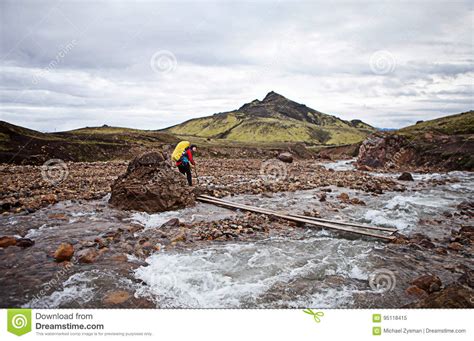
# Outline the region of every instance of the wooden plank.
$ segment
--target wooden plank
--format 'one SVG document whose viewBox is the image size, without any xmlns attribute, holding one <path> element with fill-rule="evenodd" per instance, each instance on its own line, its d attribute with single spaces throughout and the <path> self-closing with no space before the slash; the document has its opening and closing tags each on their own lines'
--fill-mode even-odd
<svg viewBox="0 0 474 341">
<path fill-rule="evenodd" d="M 321 222 L 333 223 L 333 224 L 349 226 L 367 229 L 374 230 L 384 231 L 393 233 L 399 231 L 395 228 L 392 228 L 373 226 L 361 224 L 357 224 L 341 221 L 336 221 L 325 219 L 294 214 L 288 214 L 289 216 L 302 217 Z"/>
<path fill-rule="evenodd" d="M 229 202 L 211 199 L 202 196 L 198 196 L 197 200 L 214 204 L 219 205 L 235 208 L 241 209 L 257 213 L 260 213 L 270 215 L 284 219 L 292 221 L 299 222 L 325 228 L 362 235 L 378 238 L 386 240 L 392 240 L 396 237 L 389 235 L 385 235 L 368 232 L 366 231 L 356 230 L 327 223 L 323 223 L 308 219 L 294 217 L 279 213 L 278 212 L 264 209 L 260 209 L 256 207 L 240 204 L 231 203 Z"/>
<path fill-rule="evenodd" d="M 309 217 L 304 215 L 293 214 L 281 212 L 278 212 L 289 216 L 292 216 L 300 218 L 301 218 L 314 220 L 320 222 L 333 224 L 349 226 L 362 228 L 367 229 L 384 231 L 391 232 L 395 232 L 399 231 L 395 228 L 392 228 L 373 226 L 362 224 L 357 224 L 348 222 L 340 221 L 336 221 L 332 220 L 313 217 Z M 200 195 L 203 197 L 210 199 L 217 200 L 225 202 L 232 203 L 232 202 L 222 199 L 206 195 Z M 244 205 L 246 204 L 241 204 Z M 248 206 L 250 205 L 245 205 Z"/>
<path fill-rule="evenodd" d="M 229 207 L 241 209 L 253 212 L 265 214 L 270 215 L 284 219 L 292 221 L 300 222 L 326 228 L 340 231 L 347 232 L 388 240 L 392 240 L 396 237 L 390 235 L 386 235 L 373 233 L 356 229 L 352 229 L 331 224 L 327 223 L 323 223 L 304 218 L 293 217 L 274 211 L 259 208 L 242 204 L 237 204 L 218 200 L 210 199 L 203 197 L 199 197 L 196 199 L 201 201 Z"/>
</svg>

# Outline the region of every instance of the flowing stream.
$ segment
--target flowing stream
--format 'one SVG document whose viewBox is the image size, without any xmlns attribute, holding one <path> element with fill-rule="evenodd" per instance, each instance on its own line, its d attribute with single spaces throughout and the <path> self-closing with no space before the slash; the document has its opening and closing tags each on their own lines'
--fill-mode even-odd
<svg viewBox="0 0 474 341">
<path fill-rule="evenodd" d="M 436 273 L 446 285 L 454 280 L 453 274 L 445 265 L 460 263 L 458 254 L 440 255 L 431 250 L 403 245 L 388 244 L 377 240 L 346 235 L 310 227 L 298 228 L 288 226 L 291 234 L 258 240 L 235 242 L 209 242 L 191 249 L 156 251 L 128 277 L 117 268 L 97 269 L 92 266 L 82 271 L 68 274 L 46 295 L 33 299 L 34 290 L 45 285 L 39 280 L 24 284 L 31 287 L 21 305 L 32 307 L 54 307 L 101 306 L 98 297 L 105 288 L 125 289 L 134 292 L 135 297 L 147 299 L 160 307 L 226 308 L 287 307 L 353 308 L 362 307 L 399 307 L 413 300 L 403 292 L 413 278 L 426 273 Z M 452 172 L 445 174 L 414 174 L 415 181 L 409 184 L 406 192 L 388 192 L 378 196 L 345 188 L 331 187 L 327 202 L 334 201 L 341 191 L 365 201 L 366 205 L 347 205 L 337 211 L 328 210 L 326 204 L 318 200 L 319 189 L 294 192 L 276 193 L 271 197 L 256 195 L 232 196 L 229 200 L 268 208 L 302 213 L 306 210 L 318 210 L 323 218 L 347 220 L 397 228 L 404 235 L 423 233 L 434 240 L 450 236 L 454 221 L 444 216 L 453 213 L 460 202 L 473 197 L 474 174 L 462 172 Z M 1 224 L 8 230 L 26 229 L 27 236 L 35 240 L 37 247 L 96 235 L 133 222 L 143 225 L 147 229 L 159 229 L 164 222 L 175 217 L 188 222 L 217 220 L 243 213 L 201 203 L 189 209 L 159 214 L 131 213 L 110 209 L 104 200 L 83 203 L 63 202 L 26 216 L 1 217 Z M 25 258 L 19 261 L 32 278 L 40 278 L 41 270 L 27 263 L 35 260 Z M 346 170 L 353 166 L 347 161 L 325 165 L 336 170 Z M 448 180 L 445 184 L 433 185 L 428 182 L 433 179 Z M 60 222 L 47 217 L 59 213 L 65 215 Z M 377 174 L 396 179 L 397 174 Z M 18 295 L 12 287 L 12 295 Z M 27 257 L 34 259 L 34 253 Z"/>
</svg>

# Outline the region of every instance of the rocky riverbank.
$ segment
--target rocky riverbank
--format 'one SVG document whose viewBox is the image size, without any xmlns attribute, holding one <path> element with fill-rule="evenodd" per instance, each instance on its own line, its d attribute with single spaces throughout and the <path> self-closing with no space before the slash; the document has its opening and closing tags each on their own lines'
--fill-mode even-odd
<svg viewBox="0 0 474 341">
<path fill-rule="evenodd" d="M 244 193 L 253 194 L 302 190 L 323 187 L 332 185 L 357 189 L 377 194 L 387 191 L 401 191 L 405 189 L 403 183 L 384 178 L 375 177 L 366 172 L 354 170 L 339 172 L 321 166 L 314 160 L 297 160 L 290 164 L 274 159 L 263 160 L 257 159 L 198 159 L 196 187 L 200 193 L 205 193 L 219 197 Z M 95 162 L 91 163 L 65 163 L 51 175 L 40 166 L 0 165 L 0 175 L 2 179 L 2 189 L 0 193 L 0 206 L 3 213 L 30 213 L 40 208 L 65 200 L 89 200 L 101 198 L 110 193 L 113 182 L 126 171 L 128 162 Z M 177 173 L 177 177 L 183 176 Z"/>
</svg>

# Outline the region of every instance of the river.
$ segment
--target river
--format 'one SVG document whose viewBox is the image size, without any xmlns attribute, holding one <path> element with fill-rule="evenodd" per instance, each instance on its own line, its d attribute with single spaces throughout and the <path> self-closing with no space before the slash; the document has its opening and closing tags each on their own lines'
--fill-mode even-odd
<svg viewBox="0 0 474 341">
<path fill-rule="evenodd" d="M 472 262 L 457 253 L 440 254 L 428 249 L 406 245 L 388 244 L 382 241 L 307 227 L 301 228 L 289 228 L 292 232 L 285 236 L 274 236 L 262 239 L 237 242 L 209 242 L 187 249 L 157 251 L 145 260 L 146 264 L 129 255 L 129 260 L 138 264 L 131 273 L 125 274 L 111 262 L 109 267 L 102 268 L 92 265 L 65 273 L 46 295 L 37 296 L 37 291 L 46 284 L 41 280 L 42 269 L 33 269 L 34 252 L 16 260 L 36 281 L 24 284 L 27 288 L 11 288 L 10 299 L 26 307 L 100 307 L 104 289 L 122 289 L 133 292 L 135 297 L 151 301 L 156 307 L 213 308 L 343 308 L 400 307 L 414 300 L 404 292 L 413 278 L 426 273 L 437 274 L 446 285 L 455 280 L 455 275 L 447 265 L 462 263 L 472 267 Z M 332 186 L 327 201 L 343 192 L 363 200 L 366 205 L 348 205 L 337 211 L 328 210 L 317 198 L 318 190 L 276 193 L 271 197 L 256 195 L 235 195 L 228 200 L 269 208 L 302 213 L 306 210 L 318 210 L 323 218 L 347 220 L 387 227 L 395 227 L 406 236 L 422 233 L 435 241 L 449 236 L 453 227 L 458 227 L 463 221 L 453 218 L 447 219 L 445 215 L 455 212 L 458 204 L 473 196 L 474 174 L 465 172 L 452 172 L 443 174 L 414 174 L 415 181 L 407 184 L 406 192 L 388 192 L 378 195 Z M 37 247 L 96 235 L 131 223 L 143 225 L 144 230 L 157 229 L 167 220 L 176 217 L 187 222 L 217 220 L 243 213 L 200 203 L 192 208 L 158 214 L 119 211 L 110 208 L 106 198 L 98 201 L 62 202 L 29 215 L 4 217 L 0 218 L 3 226 L 13 231 L 26 230 L 26 236 L 35 240 Z M 324 165 L 337 171 L 352 169 L 349 160 Z M 47 217 L 58 213 L 65 215 L 60 222 Z M 398 174 L 373 174 L 397 179 Z"/>
</svg>

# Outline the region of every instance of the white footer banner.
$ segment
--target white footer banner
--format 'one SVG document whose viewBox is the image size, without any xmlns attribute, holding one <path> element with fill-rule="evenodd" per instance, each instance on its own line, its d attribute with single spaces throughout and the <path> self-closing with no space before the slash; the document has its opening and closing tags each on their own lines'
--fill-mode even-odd
<svg viewBox="0 0 474 341">
<path fill-rule="evenodd" d="M 0 309 L 0 340 L 36 339 L 51 340 L 107 338 L 111 340 L 132 337 L 136 340 L 142 339 L 149 340 L 165 339 L 170 340 L 216 340 L 246 338 L 268 340 L 307 340 L 318 337 L 349 337 L 354 340 L 378 340 L 382 339 L 423 340 L 474 340 L 473 309 L 369 309 L 304 309 L 232 310 L 218 309 L 86 309 Z"/>
</svg>

